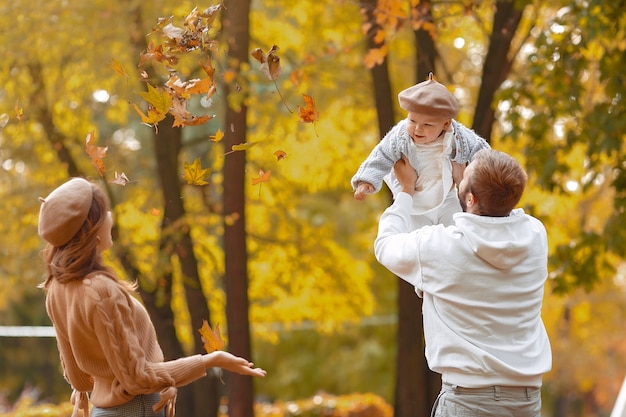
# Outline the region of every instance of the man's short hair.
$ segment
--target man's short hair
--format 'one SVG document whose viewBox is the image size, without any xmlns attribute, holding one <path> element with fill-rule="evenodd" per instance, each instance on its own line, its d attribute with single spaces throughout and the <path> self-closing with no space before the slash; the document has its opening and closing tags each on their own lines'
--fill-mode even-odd
<svg viewBox="0 0 626 417">
<path fill-rule="evenodd" d="M 527 174 L 517 161 L 508 154 L 491 149 L 483 149 L 476 153 L 472 162 L 473 168 L 473 174 L 469 180 L 470 191 L 477 199 L 481 215 L 496 217 L 508 216 L 520 201 L 527 182 Z"/>
</svg>

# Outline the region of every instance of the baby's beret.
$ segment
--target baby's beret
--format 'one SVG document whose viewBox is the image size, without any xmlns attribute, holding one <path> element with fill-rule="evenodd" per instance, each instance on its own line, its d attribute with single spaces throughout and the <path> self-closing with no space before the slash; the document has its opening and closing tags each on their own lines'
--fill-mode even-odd
<svg viewBox="0 0 626 417">
<path fill-rule="evenodd" d="M 425 113 L 446 118 L 453 118 L 457 116 L 459 109 L 458 102 L 451 92 L 442 84 L 432 79 L 434 78 L 430 72 L 428 80 L 419 83 L 400 92 L 398 98 L 401 108 L 409 112 Z"/>
<path fill-rule="evenodd" d="M 39 199 L 43 202 L 40 208 L 38 227 L 38 232 L 40 236 L 52 245 L 56 247 L 66 244 L 79 230 L 85 221 L 92 203 L 93 195 L 91 183 L 82 178 L 73 178 L 54 190 L 44 199 Z"/>
</svg>

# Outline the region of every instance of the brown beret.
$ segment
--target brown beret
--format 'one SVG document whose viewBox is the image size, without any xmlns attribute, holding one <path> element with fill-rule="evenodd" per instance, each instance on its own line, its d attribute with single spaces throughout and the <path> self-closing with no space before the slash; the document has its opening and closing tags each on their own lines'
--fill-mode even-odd
<svg viewBox="0 0 626 417">
<path fill-rule="evenodd" d="M 409 112 L 425 113 L 446 118 L 453 118 L 457 116 L 459 109 L 458 102 L 451 92 L 442 84 L 434 80 L 430 72 L 429 79 L 406 89 L 399 93 L 398 98 L 401 108 Z"/>
<path fill-rule="evenodd" d="M 81 178 L 73 178 L 51 192 L 45 199 L 41 199 L 42 203 L 39 215 L 38 231 L 40 236 L 52 245 L 57 247 L 66 244 L 79 230 L 85 221 L 92 203 L 93 195 L 92 187 L 90 182 Z"/>
</svg>

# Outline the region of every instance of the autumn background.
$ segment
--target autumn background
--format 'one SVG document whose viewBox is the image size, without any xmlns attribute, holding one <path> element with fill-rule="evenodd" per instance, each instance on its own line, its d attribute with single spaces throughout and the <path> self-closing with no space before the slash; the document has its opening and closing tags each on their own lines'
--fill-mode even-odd
<svg viewBox="0 0 626 417">
<path fill-rule="evenodd" d="M 358 165 L 392 125 L 405 116 L 396 101 L 397 93 L 434 72 L 436 79 L 450 87 L 462 106 L 458 120 L 476 130 L 496 148 L 513 154 L 529 172 L 530 181 L 521 206 L 547 224 L 551 251 L 544 314 L 554 353 L 553 371 L 546 375 L 542 392 L 545 416 L 608 416 L 626 373 L 625 309 L 626 193 L 625 139 L 626 1 L 316 0 L 227 0 L 222 3 L 157 0 L 16 0 L 0 4 L 0 200 L 0 326 L 48 326 L 42 291 L 41 239 L 37 236 L 38 199 L 73 175 L 97 180 L 108 191 L 113 205 L 115 246 L 106 256 L 122 277 L 140 282 L 140 296 L 152 316 L 167 358 L 204 351 L 198 331 L 204 320 L 221 330 L 228 351 L 250 357 L 270 374 L 263 380 L 214 374 L 180 391 L 178 415 L 213 416 L 225 411 L 236 417 L 256 415 L 313 415 L 342 407 L 376 415 L 427 416 L 439 382 L 424 364 L 419 301 L 412 290 L 378 265 L 371 252 L 379 215 L 391 200 L 385 191 L 356 203 L 349 182 Z M 71 390 L 63 380 L 54 338 L 0 338 L 0 413 L 27 413 L 16 406 L 28 393 L 28 405 L 66 403 Z"/>
</svg>

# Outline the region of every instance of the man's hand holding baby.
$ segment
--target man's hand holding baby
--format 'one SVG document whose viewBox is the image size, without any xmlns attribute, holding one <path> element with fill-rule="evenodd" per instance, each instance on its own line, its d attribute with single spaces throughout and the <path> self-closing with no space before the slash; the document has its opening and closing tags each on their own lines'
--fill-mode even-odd
<svg viewBox="0 0 626 417">
<path fill-rule="evenodd" d="M 415 192 L 415 186 L 418 176 L 415 170 L 410 164 L 407 157 L 402 153 L 402 158 L 395 163 L 394 168 L 394 174 L 397 180 L 401 186 L 401 191 L 413 195 Z"/>
</svg>

